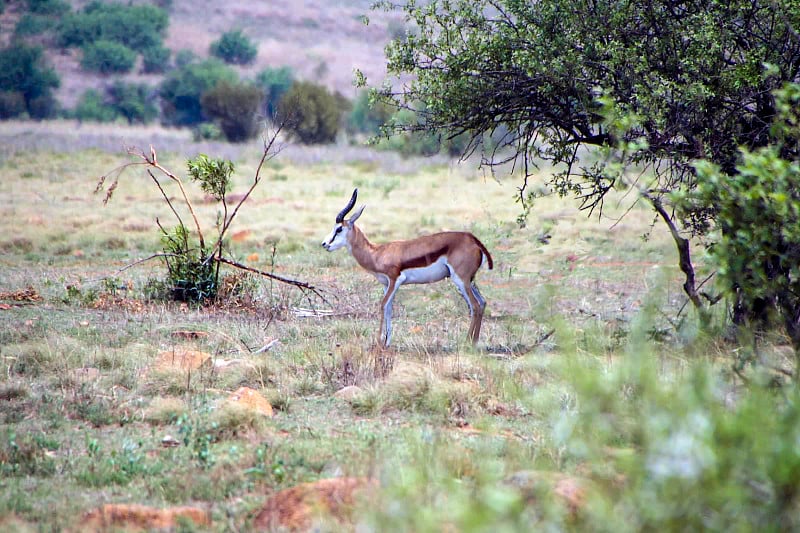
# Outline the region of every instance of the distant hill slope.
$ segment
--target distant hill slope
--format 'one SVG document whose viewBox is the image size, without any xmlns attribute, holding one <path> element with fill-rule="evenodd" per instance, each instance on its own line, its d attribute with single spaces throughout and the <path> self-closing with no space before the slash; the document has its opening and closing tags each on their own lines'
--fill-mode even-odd
<svg viewBox="0 0 800 533">
<path fill-rule="evenodd" d="M 347 0 L 331 2 L 326 0 L 286 0 L 272 1 L 228 0 L 224 2 L 209 0 L 172 0 L 169 10 L 170 24 L 165 42 L 173 52 L 187 48 L 201 58 L 207 57 L 210 43 L 226 31 L 240 29 L 258 44 L 258 55 L 254 65 L 238 69 L 243 77 L 254 77 L 256 73 L 267 67 L 290 66 L 298 78 L 317 82 L 337 90 L 350 99 L 356 94 L 352 84 L 354 68 L 362 70 L 373 84 L 379 84 L 385 76 L 384 48 L 392 33 L 403 29 L 403 19 L 396 14 L 369 10 L 373 0 Z M 86 89 L 92 87 L 101 88 L 113 78 L 85 73 L 79 66 L 80 54 L 78 50 L 49 50 L 48 56 L 61 78 L 61 86 L 55 95 L 64 107 L 71 108 Z M 13 0 L 6 5 L 5 13 L 0 18 L 0 42 L 7 42 L 16 22 L 26 6 L 25 0 Z M 127 80 L 155 84 L 159 83 L 161 76 L 134 73 L 122 77 Z M 70 1 L 76 11 L 87 1 Z M 370 19 L 369 26 L 362 22 L 365 15 Z"/>
</svg>

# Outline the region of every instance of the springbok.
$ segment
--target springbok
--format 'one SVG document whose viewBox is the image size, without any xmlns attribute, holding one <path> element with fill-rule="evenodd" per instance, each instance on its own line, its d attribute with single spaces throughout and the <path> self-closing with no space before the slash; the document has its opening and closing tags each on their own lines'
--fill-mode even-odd
<svg viewBox="0 0 800 533">
<path fill-rule="evenodd" d="M 322 246 L 330 252 L 346 246 L 359 265 L 374 275 L 384 286 L 384 294 L 381 304 L 381 322 L 379 344 L 383 347 L 389 347 L 392 331 L 391 321 L 393 298 L 402 284 L 422 284 L 433 283 L 450 276 L 469 308 L 471 319 L 468 337 L 473 343 L 477 343 L 480 333 L 482 319 L 486 303 L 474 282 L 475 275 L 485 260 L 489 269 L 493 268 L 492 258 L 485 246 L 472 233 L 450 231 L 419 237 L 415 239 L 373 245 L 355 224 L 366 206 L 362 206 L 346 221 L 345 216 L 352 210 L 356 202 L 358 190 L 355 189 L 349 202 L 336 218 L 336 223 L 330 235 L 322 242 Z"/>
</svg>

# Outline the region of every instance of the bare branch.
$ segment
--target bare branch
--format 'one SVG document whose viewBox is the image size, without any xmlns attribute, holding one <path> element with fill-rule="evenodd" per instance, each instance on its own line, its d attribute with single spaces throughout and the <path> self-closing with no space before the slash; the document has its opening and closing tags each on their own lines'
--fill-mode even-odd
<svg viewBox="0 0 800 533">
<path fill-rule="evenodd" d="M 229 216 L 225 220 L 221 229 L 217 240 L 212 248 L 212 252 L 209 255 L 209 259 L 214 256 L 217 252 L 221 253 L 222 243 L 225 235 L 232 222 L 238 213 L 239 209 L 248 198 L 261 180 L 261 172 L 265 163 L 278 155 L 282 149 L 279 146 L 274 152 L 272 148 L 285 125 L 285 121 L 281 121 L 278 125 L 272 135 L 267 140 L 265 137 L 263 152 L 255 173 L 253 181 L 249 188 L 239 201 Z"/>
<path fill-rule="evenodd" d="M 668 227 L 678 250 L 679 256 L 679 267 L 686 277 L 683 286 L 685 292 L 694 306 L 701 316 L 705 316 L 706 310 L 704 305 L 697 290 L 695 279 L 695 272 L 691 261 L 689 240 L 683 237 L 669 214 L 663 206 L 660 198 L 653 196 L 648 191 L 641 191 L 642 196 L 649 201 Z"/>
<path fill-rule="evenodd" d="M 193 205 L 189 199 L 184 187 L 182 180 L 167 169 L 158 163 L 155 149 L 151 145 L 150 150 L 150 155 L 145 154 L 144 150 L 140 150 L 133 148 L 129 148 L 128 153 L 142 159 L 145 163 L 140 163 L 157 169 L 171 180 L 177 184 L 180 190 L 184 201 L 188 208 L 194 222 L 195 226 L 197 232 L 201 250 L 205 250 L 205 243 L 203 233 L 197 217 L 194 210 Z"/>
<path fill-rule="evenodd" d="M 250 272 L 287 284 L 309 291 L 313 293 L 326 303 L 329 303 L 325 297 L 320 293 L 319 289 L 309 283 L 284 277 L 268 272 L 250 267 L 224 257 L 212 256 L 213 260 Z"/>
</svg>

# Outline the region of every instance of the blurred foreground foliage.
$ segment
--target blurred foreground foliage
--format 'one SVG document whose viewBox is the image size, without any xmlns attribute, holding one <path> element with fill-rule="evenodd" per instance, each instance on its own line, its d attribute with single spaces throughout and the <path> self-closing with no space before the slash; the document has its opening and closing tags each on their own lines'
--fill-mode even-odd
<svg viewBox="0 0 800 533">
<path fill-rule="evenodd" d="M 759 374 L 746 386 L 708 359 L 686 360 L 661 351 L 673 349 L 649 339 L 652 322 L 642 315 L 614 361 L 570 347 L 576 332 L 563 323 L 558 329 L 560 362 L 555 365 L 561 382 L 556 392 L 545 387 L 520 391 L 515 401 L 523 405 L 555 405 L 551 410 L 534 409 L 531 414 L 546 419 L 544 434 L 518 435 L 519 440 L 499 438 L 478 450 L 468 441 L 454 439 L 444 432 L 425 431 L 401 444 L 381 473 L 386 485 L 371 513 L 372 525 L 407 531 L 433 531 L 447 523 L 459 531 L 595 530 L 600 531 L 698 531 L 796 530 L 800 525 L 800 393 L 795 387 L 776 389 L 770 375 Z M 484 431 L 491 435 L 491 422 Z"/>
</svg>

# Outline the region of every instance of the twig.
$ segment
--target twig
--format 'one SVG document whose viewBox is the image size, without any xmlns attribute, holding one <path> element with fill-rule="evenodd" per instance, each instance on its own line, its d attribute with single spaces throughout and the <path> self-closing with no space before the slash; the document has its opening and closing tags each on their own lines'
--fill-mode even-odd
<svg viewBox="0 0 800 533">
<path fill-rule="evenodd" d="M 280 342 L 278 339 L 272 339 L 263 346 L 257 350 L 253 351 L 252 353 L 256 354 L 265 352 L 267 351 L 276 345 Z"/>
<path fill-rule="evenodd" d="M 265 140 L 263 152 L 255 173 L 253 182 L 234 208 L 229 217 L 226 216 L 217 240 L 212 248 L 212 251 L 207 260 L 212 258 L 216 254 L 221 260 L 221 250 L 224 237 L 227 231 L 243 203 L 248 199 L 252 192 L 261 180 L 261 171 L 266 161 L 273 159 L 280 152 L 280 148 L 275 152 L 271 152 L 272 148 L 285 124 L 282 121 L 277 127 L 275 131 L 269 139 Z"/>
<path fill-rule="evenodd" d="M 116 275 L 117 274 L 121 273 L 133 267 L 150 260 L 161 257 L 176 257 L 176 254 L 168 253 L 157 253 L 142 259 L 138 260 L 123 267 L 116 271 Z M 99 278 L 102 279 L 108 279 L 106 278 Z"/>
<path fill-rule="evenodd" d="M 176 217 L 180 225 L 185 227 L 185 226 L 179 214 L 175 208 L 156 177 L 149 168 L 147 172 L 151 177 L 156 184 L 166 202 Z"/>
<path fill-rule="evenodd" d="M 312 292 L 326 303 L 329 303 L 325 297 L 321 294 L 317 288 L 306 282 L 283 277 L 278 275 L 244 265 L 235 261 L 230 260 L 224 257 L 213 256 L 213 260 L 253 273 L 263 276 Z"/>
<path fill-rule="evenodd" d="M 694 267 L 691 261 L 690 248 L 689 240 L 680 235 L 680 232 L 659 198 L 646 191 L 641 191 L 642 196 L 649 201 L 655 210 L 667 225 L 678 250 L 679 256 L 679 266 L 685 277 L 685 281 L 683 287 L 686 294 L 700 315 L 705 318 L 706 310 L 696 288 Z"/>
<path fill-rule="evenodd" d="M 205 245 L 203 233 L 197 217 L 194 210 L 193 205 L 189 199 L 184 187 L 182 180 L 158 163 L 155 150 L 151 144 L 150 151 L 150 156 L 148 156 L 142 151 L 136 153 L 131 149 L 127 150 L 129 154 L 137 156 L 144 160 L 145 164 L 157 169 L 178 185 L 185 203 L 193 219 L 198 235 L 201 250 L 205 250 Z"/>
</svg>

